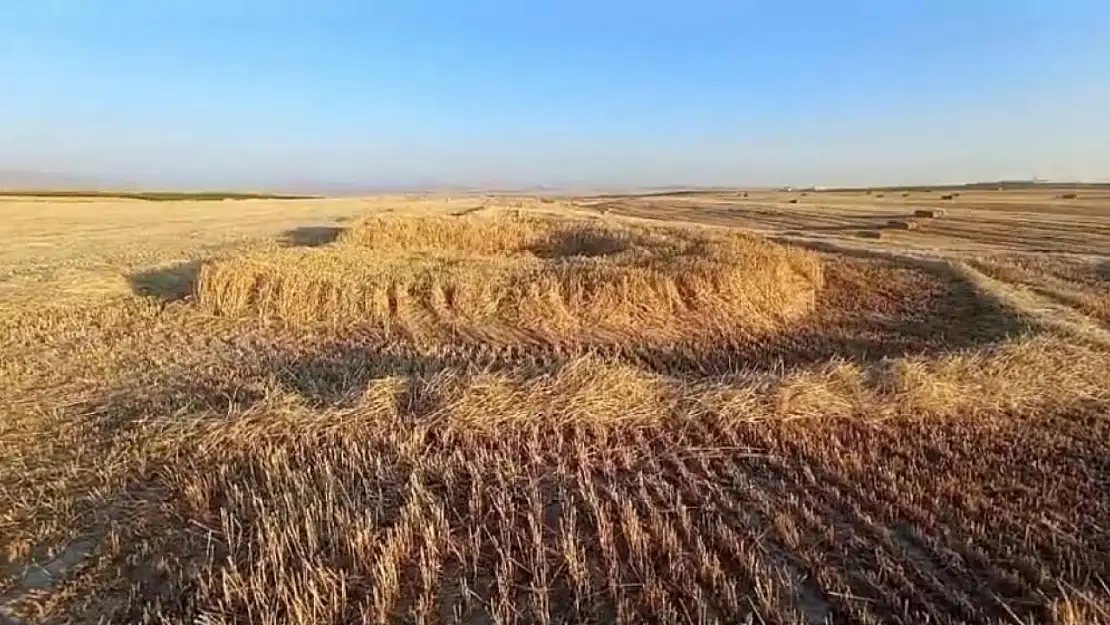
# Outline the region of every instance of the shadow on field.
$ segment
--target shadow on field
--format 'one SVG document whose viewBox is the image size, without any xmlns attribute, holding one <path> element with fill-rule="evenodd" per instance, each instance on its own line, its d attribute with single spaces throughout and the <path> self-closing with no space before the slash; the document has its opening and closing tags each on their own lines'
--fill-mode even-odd
<svg viewBox="0 0 1110 625">
<path fill-rule="evenodd" d="M 291 399 L 313 409 L 354 408 L 366 401 L 365 392 L 377 383 L 396 379 L 402 411 L 417 418 L 427 410 L 420 393 L 413 395 L 406 379 L 429 383 L 440 372 L 467 373 L 524 372 L 535 375 L 556 370 L 583 357 L 629 365 L 650 374 L 698 379 L 702 376 L 726 377 L 739 372 L 777 372 L 834 361 L 864 365 L 886 358 L 939 356 L 1005 340 L 1026 331 L 1018 318 L 977 296 L 965 282 L 931 283 L 912 269 L 892 274 L 876 274 L 850 264 L 827 275 L 827 298 L 813 315 L 791 327 L 762 337 L 732 337 L 664 345 L 621 342 L 594 344 L 491 344 L 486 341 L 446 338 L 432 347 L 420 347 L 395 336 L 337 336 L 325 342 L 302 343 L 293 336 L 276 345 L 212 354 L 203 369 L 183 375 L 179 371 L 162 380 L 149 381 L 144 389 L 122 389 L 107 406 L 92 411 L 112 415 L 103 425 L 112 430 L 154 415 L 171 420 L 195 413 L 228 415 Z M 875 291 L 876 277 L 889 275 L 892 285 L 885 291 Z"/>
<path fill-rule="evenodd" d="M 130 278 L 131 289 L 134 293 L 141 296 L 154 297 L 169 301 L 181 300 L 191 295 L 202 261 L 195 260 L 147 270 L 134 274 Z"/>
<path fill-rule="evenodd" d="M 293 392 L 312 408 L 351 407 L 359 404 L 365 391 L 374 381 L 401 376 L 429 376 L 450 367 L 466 366 L 459 357 L 448 357 L 418 353 L 412 350 L 393 348 L 381 345 L 347 345 L 339 343 L 318 348 L 309 354 L 300 354 L 280 358 L 272 364 L 271 373 L 284 390 Z M 410 410 L 416 409 L 411 402 L 406 402 Z"/>
<path fill-rule="evenodd" d="M 335 242 L 346 228 L 336 226 L 305 226 L 286 231 L 281 238 L 288 247 L 318 247 Z"/>
<path fill-rule="evenodd" d="M 447 369 L 490 371 L 520 366 L 520 361 L 509 355 L 484 359 L 468 346 L 429 353 L 404 345 L 384 341 L 361 344 L 330 342 L 306 349 L 297 347 L 262 347 L 225 353 L 211 353 L 202 367 L 186 372 L 177 371 L 149 380 L 141 387 L 124 385 L 85 407 L 98 416 L 98 429 L 109 438 L 114 438 L 141 422 L 170 422 L 193 415 L 231 415 L 274 403 L 281 405 L 293 397 L 306 406 L 316 409 L 352 407 L 359 404 L 365 391 L 376 381 L 402 377 L 427 378 Z M 557 364 L 565 359 L 551 359 Z"/>
<path fill-rule="evenodd" d="M 980 295 L 966 280 L 952 274 L 948 265 L 926 266 L 865 251 L 839 252 L 826 260 L 825 284 L 814 313 L 773 333 L 756 336 L 732 334 L 666 344 L 630 341 L 546 343 L 524 339 L 497 343 L 484 334 L 441 336 L 434 349 L 417 347 L 407 335 L 364 331 L 335 335 L 324 343 L 314 340 L 312 348 L 293 340 L 288 347 L 237 354 L 234 362 L 220 365 L 225 371 L 209 383 L 190 379 L 185 384 L 214 386 L 214 392 L 203 388 L 179 389 L 173 395 L 195 398 L 219 411 L 242 403 L 242 398 L 261 398 L 240 388 L 247 380 L 263 381 L 299 396 L 313 407 L 351 405 L 374 378 L 429 373 L 447 368 L 486 371 L 518 367 L 541 370 L 587 355 L 622 362 L 655 373 L 667 375 L 726 375 L 740 371 L 778 370 L 836 360 L 856 363 L 907 356 L 933 356 L 1005 340 L 1030 330 L 1021 318 L 995 301 Z M 609 242 L 571 241 L 559 251 L 599 250 Z M 161 272 L 143 279 L 152 284 L 174 283 Z M 159 411 L 173 413 L 183 405 L 159 407 Z"/>
<path fill-rule="evenodd" d="M 232 508 L 229 489 L 180 504 L 181 483 L 192 484 L 190 475 L 219 474 L 277 501 L 294 482 L 267 482 L 268 460 L 288 453 L 309 472 L 321 470 L 333 449 L 341 449 L 336 434 L 373 451 L 368 457 L 383 458 L 385 470 L 356 492 L 377 493 L 375 501 L 358 503 L 367 508 L 384 500 L 380 521 L 388 526 L 397 520 L 412 466 L 408 453 L 435 451 L 437 458 L 470 452 L 441 431 L 426 428 L 427 417 L 451 399 L 440 392 L 464 376 L 509 370 L 528 377 L 556 371 L 563 365 L 585 355 L 633 366 L 650 373 L 694 378 L 757 371 L 774 372 L 831 360 L 864 363 L 878 358 L 943 352 L 1001 339 L 1016 329 L 1015 322 L 977 298 L 965 282 L 938 280 L 917 269 L 844 257 L 826 273 L 826 297 L 813 317 L 771 336 L 684 345 L 652 346 L 623 343 L 604 345 L 539 345 L 442 342 L 424 349 L 393 337 L 346 336 L 322 341 L 298 334 L 274 343 L 225 342 L 188 368 L 168 370 L 138 384 L 125 383 L 112 392 L 74 410 L 75 418 L 92 419 L 89 445 L 102 445 L 104 456 L 111 456 L 119 441 L 141 440 L 145 432 L 193 432 L 201 441 L 206 430 L 223 443 L 203 450 L 185 438 L 168 454 L 137 458 L 126 489 L 101 502 L 105 515 L 118 507 L 128 511 L 120 545 L 138 544 L 151 535 L 160 537 L 148 553 L 202 562 L 213 546 L 206 533 L 193 531 L 192 520 L 205 527 L 219 523 L 219 514 Z M 367 433 L 381 411 L 397 410 L 398 438 L 373 438 Z M 141 558 L 136 576 L 148 603 L 155 601 L 166 578 L 147 574 Z M 444 481 L 432 474 L 429 488 L 458 519 L 470 518 L 466 502 L 458 503 L 436 485 Z M 813 447 L 791 448 L 787 431 L 775 455 L 797 457 Z M 745 448 L 764 449 L 770 444 L 762 428 Z M 186 577 L 173 581 L 177 593 L 190 592 Z M 165 270 L 144 277 L 157 285 L 166 282 Z M 673 432 L 659 432 L 644 439 L 673 440 Z M 801 495 L 818 497 L 812 485 L 803 485 Z M 256 453 L 268 445 L 275 457 Z M 188 510 L 186 519 L 166 510 Z M 1018 432 L 1037 428 L 1005 428 L 999 431 Z M 251 508 L 235 513 L 250 519 Z"/>
<path fill-rule="evenodd" d="M 731 334 L 666 344 L 630 341 L 547 343 L 523 339 L 499 343 L 480 336 L 444 335 L 431 347 L 422 347 L 404 335 L 367 332 L 335 335 L 325 340 L 295 334 L 267 347 L 212 354 L 204 374 L 168 379 L 148 387 L 158 390 L 157 396 L 132 397 L 127 406 L 113 406 L 114 413 L 175 415 L 207 410 L 225 414 L 252 407 L 274 393 L 295 397 L 314 408 L 356 406 L 374 380 L 399 376 L 426 376 L 442 370 L 489 371 L 523 368 L 537 373 L 585 356 L 623 363 L 657 374 L 679 376 L 726 375 L 742 371 L 777 371 L 835 360 L 856 363 L 908 356 L 934 356 L 1001 341 L 1024 333 L 1029 329 L 1015 314 L 978 292 L 941 262 L 931 265 L 886 257 L 872 252 L 839 250 L 825 261 L 825 284 L 814 313 L 776 332 L 757 336 Z M 174 300 L 188 294 L 200 263 L 192 262 L 145 272 L 133 277 L 135 292 Z M 599 240 L 574 234 L 552 246 L 552 253 L 606 252 L 622 241 Z"/>
<path fill-rule="evenodd" d="M 577 228 L 573 230 L 557 233 L 549 240 L 532 248 L 531 252 L 541 258 L 555 259 L 569 257 L 598 257 L 616 254 L 628 250 L 630 246 L 630 242 L 615 236 L 608 232 L 599 231 L 588 228 Z"/>
<path fill-rule="evenodd" d="M 937 623 L 1022 621 L 1044 623 L 1056 592 L 1044 579 L 1097 593 L 1110 568 L 1099 520 L 1107 516 L 1110 477 L 1101 467 L 1110 423 L 1079 402 L 1066 413 L 997 419 L 800 420 L 738 421 L 728 427 L 652 424 L 599 437 L 584 427 L 557 427 L 464 438 L 413 419 L 374 429 L 366 415 L 280 413 L 281 404 L 237 420 L 234 388 L 224 387 L 184 439 L 171 427 L 126 459 L 124 488 L 99 492 L 101 512 L 114 518 L 112 540 L 102 540 L 97 556 L 113 564 L 90 569 L 83 581 L 100 592 L 79 601 L 59 596 L 60 605 L 112 622 L 138 622 L 147 610 L 194 623 L 206 597 L 195 581 L 198 573 L 236 581 L 236 571 L 262 570 L 257 588 L 236 610 L 267 609 L 275 594 L 267 574 L 286 580 L 282 592 L 313 586 L 303 571 L 319 566 L 331 574 L 356 576 L 363 566 L 380 566 L 397 531 L 429 527 L 437 518 L 445 535 L 474 537 L 465 555 L 477 570 L 466 578 L 481 598 L 497 590 L 469 579 L 495 579 L 499 531 L 518 531 L 532 520 L 540 557 L 561 558 L 564 536 L 572 536 L 593 576 L 605 576 L 603 548 L 592 523 L 572 524 L 598 488 L 614 501 L 653 512 L 643 531 L 650 541 L 672 536 L 684 517 L 697 534 L 711 537 L 696 555 L 686 541 L 676 543 L 675 558 L 711 557 L 729 564 L 725 575 L 743 575 L 735 545 L 759 544 L 761 562 L 826 623 L 846 606 L 822 579 L 799 576 L 790 562 L 828 562 L 825 571 L 867 593 L 867 601 L 884 609 L 931 609 L 942 616 Z M 375 370 L 373 354 L 337 347 L 322 350 L 326 362 L 367 364 L 365 375 L 346 381 L 331 364 L 312 363 L 303 373 L 331 376 L 339 388 L 355 391 L 390 371 L 434 365 L 436 359 L 394 360 Z M 397 386 L 399 410 L 414 417 L 435 406 L 435 390 Z M 573 603 L 566 573 L 546 580 L 555 608 Z M 401 565 L 416 569 L 428 535 L 415 531 Z M 366 586 L 352 585 L 351 592 L 331 596 L 340 608 L 368 601 Z M 436 599 L 454 608 L 462 595 L 445 574 Z M 589 622 L 615 622 L 604 591 Z M 935 606 L 930 601 L 937 588 L 962 600 Z M 416 516 L 414 503 L 430 502 L 437 516 Z M 834 528 L 851 537 L 849 543 L 820 539 Z M 683 583 L 669 566 L 659 568 L 669 584 Z M 488 500 L 505 505 L 505 512 L 484 515 Z M 905 604 L 881 603 L 895 592 L 907 597 Z M 729 528 L 723 539 L 701 528 Z M 1057 522 L 1069 527 L 1068 541 L 1061 541 Z M 493 622 L 477 607 L 480 617 L 462 622 Z M 877 566 L 898 574 L 871 576 Z M 632 568 L 614 574 L 631 580 Z M 1044 522 L 1047 505 L 1054 523 Z M 136 427 L 133 417 L 119 427 Z"/>
<path fill-rule="evenodd" d="M 1095 274 L 1103 281 L 1110 282 L 1110 260 L 1105 260 L 1096 265 Z"/>
</svg>

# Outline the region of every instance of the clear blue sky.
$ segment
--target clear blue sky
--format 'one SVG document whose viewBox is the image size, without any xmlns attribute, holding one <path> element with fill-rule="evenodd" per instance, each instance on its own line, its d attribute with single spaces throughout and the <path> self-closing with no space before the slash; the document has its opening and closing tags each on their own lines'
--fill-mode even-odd
<svg viewBox="0 0 1110 625">
<path fill-rule="evenodd" d="M 1110 4 L 1104 0 L 894 0 L 806 1 L 456 0 L 331 1 L 255 0 L 7 0 L 0 3 L 0 169 L 68 174 L 148 186 L 289 186 L 320 182 L 368 185 L 470 184 L 477 185 L 863 184 L 1015 177 L 1110 179 Z"/>
</svg>

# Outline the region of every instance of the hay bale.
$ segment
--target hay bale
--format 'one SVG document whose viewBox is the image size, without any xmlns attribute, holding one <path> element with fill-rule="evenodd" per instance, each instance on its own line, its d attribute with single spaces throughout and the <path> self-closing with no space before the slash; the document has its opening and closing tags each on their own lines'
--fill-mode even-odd
<svg viewBox="0 0 1110 625">
<path fill-rule="evenodd" d="M 929 219 L 942 217 L 947 215 L 947 212 L 943 209 L 918 209 L 914 211 L 913 216 L 919 218 L 927 218 Z"/>
<path fill-rule="evenodd" d="M 917 229 L 918 225 L 917 222 L 906 220 L 889 220 L 886 227 L 890 229 L 907 230 L 912 230 Z"/>
<path fill-rule="evenodd" d="M 488 341 L 574 343 L 589 341 L 642 341 L 658 345 L 736 333 L 767 334 L 812 311 L 823 279 L 819 258 L 809 251 L 781 246 L 749 235 L 615 225 L 582 220 L 501 217 L 422 218 L 377 218 L 352 229 L 346 241 L 325 248 L 266 250 L 240 257 L 209 262 L 201 268 L 196 291 L 198 305 L 215 314 L 257 316 L 298 325 L 325 325 L 335 328 L 364 328 L 416 337 L 464 336 Z"/>
</svg>

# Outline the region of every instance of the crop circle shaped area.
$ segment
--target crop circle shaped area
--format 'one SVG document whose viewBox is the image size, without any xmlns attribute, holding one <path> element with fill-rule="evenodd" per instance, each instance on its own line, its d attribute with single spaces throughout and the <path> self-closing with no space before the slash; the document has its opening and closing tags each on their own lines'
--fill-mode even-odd
<svg viewBox="0 0 1110 625">
<path fill-rule="evenodd" d="M 345 231 L 336 243 L 321 248 L 272 250 L 208 262 L 200 271 L 196 296 L 201 307 L 224 316 L 250 314 L 297 324 L 324 324 L 336 327 L 369 327 L 425 336 L 448 334 L 485 340 L 565 342 L 634 341 L 661 343 L 773 332 L 813 310 L 822 284 L 822 269 L 816 254 L 746 235 L 723 231 L 651 227 L 567 218 L 502 215 L 491 216 L 437 217 L 374 216 Z"/>
</svg>

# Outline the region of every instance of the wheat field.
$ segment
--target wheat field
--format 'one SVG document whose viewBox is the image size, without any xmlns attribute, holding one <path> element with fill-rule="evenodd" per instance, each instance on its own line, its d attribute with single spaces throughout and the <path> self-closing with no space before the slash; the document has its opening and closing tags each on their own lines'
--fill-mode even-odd
<svg viewBox="0 0 1110 625">
<path fill-rule="evenodd" d="M 1021 195 L 928 200 L 842 192 L 793 195 L 750 192 L 608 197 L 436 196 L 218 202 L 9 198 L 0 200 L 0 221 L 9 225 L 0 259 L 0 623 L 781 623 L 1004 623 L 1073 625 L 1110 622 L 1110 261 L 1097 243 L 1110 222 L 1110 204 L 1047 202 Z M 992 229 L 966 244 L 983 214 L 1021 230 L 1005 247 Z"/>
</svg>

